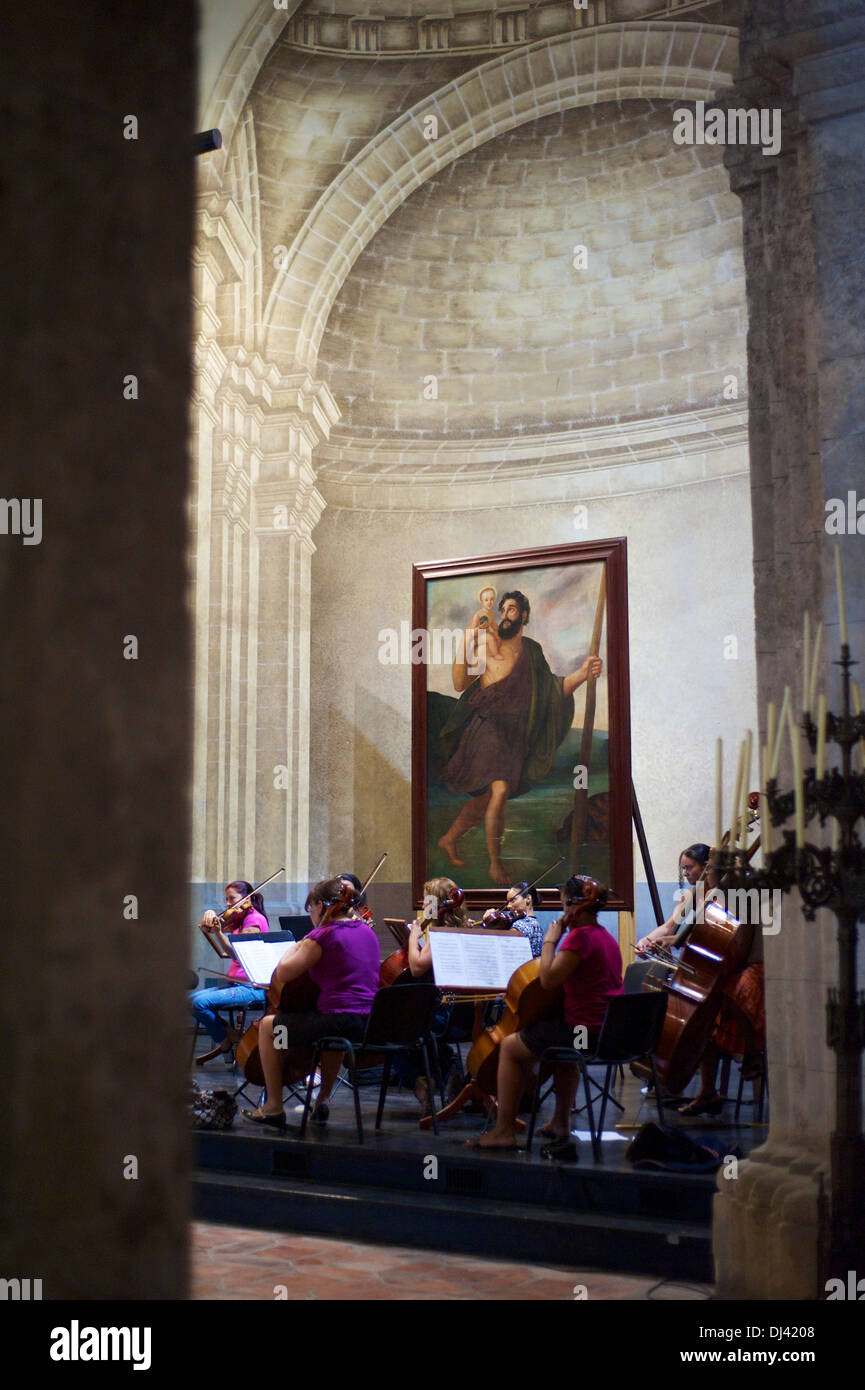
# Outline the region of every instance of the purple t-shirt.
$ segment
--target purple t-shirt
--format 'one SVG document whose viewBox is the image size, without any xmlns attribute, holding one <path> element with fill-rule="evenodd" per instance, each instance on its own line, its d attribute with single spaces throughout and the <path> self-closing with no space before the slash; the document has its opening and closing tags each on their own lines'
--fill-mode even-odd
<svg viewBox="0 0 865 1390">
<path fill-rule="evenodd" d="M 611 934 L 600 924 L 596 922 L 569 930 L 561 941 L 560 950 L 574 951 L 580 958 L 580 964 L 564 982 L 565 1005 L 564 1010 L 565 1021 L 572 1026 L 582 1024 L 588 1027 L 600 1027 L 603 1021 L 608 1000 L 612 996 L 623 994 L 622 961 L 619 946 Z"/>
<path fill-rule="evenodd" d="M 368 1015 L 379 986 L 380 954 L 378 939 L 370 926 L 362 920 L 344 920 L 313 928 L 305 939 L 317 942 L 322 952 L 320 961 L 308 971 L 309 976 L 321 990 L 317 1005 L 318 1012 L 323 1014 L 344 1012 Z"/>
</svg>

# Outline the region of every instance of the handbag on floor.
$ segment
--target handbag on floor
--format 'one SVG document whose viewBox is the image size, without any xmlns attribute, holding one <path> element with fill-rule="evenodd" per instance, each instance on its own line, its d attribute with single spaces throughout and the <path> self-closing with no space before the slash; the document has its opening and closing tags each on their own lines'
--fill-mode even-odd
<svg viewBox="0 0 865 1390">
<path fill-rule="evenodd" d="M 234 1117 L 237 1112 L 237 1105 L 234 1095 L 226 1089 L 202 1090 L 193 1079 L 190 1109 L 193 1127 L 214 1130 L 227 1130 L 232 1128 Z"/>
</svg>

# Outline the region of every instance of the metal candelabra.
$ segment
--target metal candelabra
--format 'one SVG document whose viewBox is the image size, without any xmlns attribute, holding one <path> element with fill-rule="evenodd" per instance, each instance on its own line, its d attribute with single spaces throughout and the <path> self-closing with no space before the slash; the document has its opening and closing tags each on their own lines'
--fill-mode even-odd
<svg viewBox="0 0 865 1390">
<path fill-rule="evenodd" d="M 865 814 L 865 774 L 852 771 L 852 750 L 859 739 L 865 739 L 865 713 L 851 713 L 850 690 L 852 661 L 848 644 L 841 647 L 842 714 L 826 713 L 825 742 L 840 745 L 842 766 L 817 779 L 813 766 L 804 773 L 802 791 L 805 824 L 818 815 L 822 827 L 830 817 L 839 826 L 830 848 L 796 844 L 796 833 L 784 830 L 782 845 L 765 855 L 763 868 L 752 870 L 741 852 L 716 852 L 715 859 L 722 881 L 732 887 L 790 891 L 798 888 L 805 918 L 810 921 L 821 906 L 831 909 L 837 919 L 838 985 L 827 992 L 827 1044 L 836 1054 L 836 1119 L 831 1141 L 831 1212 L 828 1232 L 821 1233 L 822 1278 L 846 1278 L 849 1270 L 865 1271 L 865 1137 L 862 1132 L 861 1058 L 865 1045 L 865 996 L 857 987 L 858 922 L 865 919 L 865 848 L 855 831 L 856 824 Z M 766 785 L 766 797 L 772 826 L 781 825 L 794 814 L 796 792 L 781 793 L 774 778 Z M 801 724 L 813 754 L 817 746 L 818 730 L 808 714 Z"/>
</svg>

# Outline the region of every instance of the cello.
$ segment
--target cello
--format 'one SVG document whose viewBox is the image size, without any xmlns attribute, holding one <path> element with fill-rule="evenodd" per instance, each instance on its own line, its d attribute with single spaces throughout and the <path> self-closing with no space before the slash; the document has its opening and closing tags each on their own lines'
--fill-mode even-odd
<svg viewBox="0 0 865 1390">
<path fill-rule="evenodd" d="M 467 1059 L 467 1069 L 472 1079 L 451 1104 L 438 1113 L 438 1120 L 447 1120 L 472 1100 L 495 1105 L 500 1047 L 505 1038 L 559 1011 L 564 997 L 564 988 L 545 989 L 540 982 L 541 960 L 536 958 L 519 967 L 509 980 L 505 998 L 505 1013 L 493 1027 L 478 1031 Z M 562 937 L 579 924 L 586 910 L 594 913 L 605 891 L 597 881 L 583 878 L 583 895 L 577 902 L 568 902 L 562 914 Z M 524 1129 L 524 1121 L 516 1119 L 516 1129 Z M 429 1119 L 421 1119 L 421 1128 L 428 1127 Z"/>
<path fill-rule="evenodd" d="M 677 966 L 672 978 L 662 984 L 647 980 L 643 989 L 662 989 L 667 995 L 667 1008 L 662 1032 L 654 1057 L 659 1083 L 672 1095 L 680 1095 L 694 1075 L 714 1028 L 725 983 L 728 977 L 742 967 L 750 951 L 755 925 L 741 922 L 712 898 L 709 894 L 695 924 L 683 926 L 673 945 L 684 945 L 678 960 L 663 950 L 650 952 L 657 960 Z M 631 1063 L 631 1071 L 641 1079 L 652 1080 L 650 1067 L 641 1062 Z M 687 915 L 712 864 L 711 857 L 694 889 Z M 761 844 L 759 836 L 745 853 L 745 862 L 749 861 Z M 750 793 L 749 808 L 758 800 L 758 794 Z M 728 831 L 722 841 L 722 849 L 730 836 Z M 759 818 L 752 811 L 750 824 Z"/>
<path fill-rule="evenodd" d="M 307 972 L 279 987 L 273 982 L 277 972 L 274 970 L 266 995 L 266 1007 L 262 1017 L 275 1013 L 316 1012 L 320 990 Z M 236 1046 L 235 1057 L 249 1083 L 260 1086 L 265 1084 L 258 1044 L 260 1018 L 253 1021 Z M 283 1077 L 285 1085 L 292 1085 L 308 1076 L 314 1049 L 310 1047 L 286 1048 L 283 1054 Z M 342 880 L 342 894 L 329 905 L 329 911 L 354 909 L 360 901 L 369 884 L 381 868 L 388 855 L 384 852 L 361 886 L 357 888 L 346 880 Z"/>
</svg>

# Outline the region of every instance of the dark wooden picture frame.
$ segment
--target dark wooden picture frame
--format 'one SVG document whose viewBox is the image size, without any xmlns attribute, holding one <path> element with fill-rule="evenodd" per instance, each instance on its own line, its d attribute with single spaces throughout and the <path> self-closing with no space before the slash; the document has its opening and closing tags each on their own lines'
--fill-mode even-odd
<svg viewBox="0 0 865 1390">
<path fill-rule="evenodd" d="M 539 672 L 547 690 L 554 677 L 542 649 L 560 640 L 552 616 L 571 613 L 569 595 L 585 620 L 588 604 L 595 618 L 580 628 L 579 647 L 564 674 L 569 676 L 589 654 L 593 631 L 605 666 L 597 681 L 587 681 L 575 689 L 573 722 L 558 743 L 561 721 L 544 737 L 555 756 L 545 777 L 507 800 L 504 815 L 519 799 L 524 855 L 502 853 L 501 863 L 513 881 L 534 878 L 562 852 L 566 859 L 539 884 L 544 908 L 558 907 L 559 896 L 554 886 L 576 871 L 602 876 L 611 890 L 610 910 L 633 910 L 633 864 L 626 537 L 413 565 L 413 638 L 426 633 L 419 648 L 427 653 L 412 669 L 412 856 L 414 900 L 420 906 L 424 881 L 435 876 L 450 876 L 464 889 L 470 910 L 503 905 L 508 887 L 492 883 L 492 858 L 487 871 L 477 867 L 478 839 L 484 840 L 484 824 L 476 822 L 458 843 L 473 845 L 475 865 L 458 866 L 428 837 L 453 815 L 456 797 L 478 801 L 468 789 L 455 792 L 444 782 L 454 763 L 446 761 L 447 749 L 460 746 L 464 734 L 450 732 L 454 719 L 472 720 L 467 699 L 477 680 L 464 690 L 459 711 L 450 670 L 440 663 L 436 673 L 427 661 L 436 648 L 437 626 L 429 617 L 445 612 L 464 629 L 470 627 L 469 586 L 486 579 L 498 595 L 517 589 L 530 600 L 533 609 L 523 634 L 541 652 Z M 550 808 L 564 806 L 565 754 L 573 755 L 575 747 L 587 752 L 588 787 L 570 793 L 574 808 L 551 834 Z M 605 747 L 586 714 L 587 702 L 594 711 L 595 694 L 608 710 L 608 735 Z M 450 696 L 431 689 L 431 682 L 441 684 L 451 681 Z M 567 699 L 559 683 L 557 701 Z M 538 707 L 533 684 L 531 709 Z M 531 652 L 533 674 L 538 658 Z"/>
</svg>

